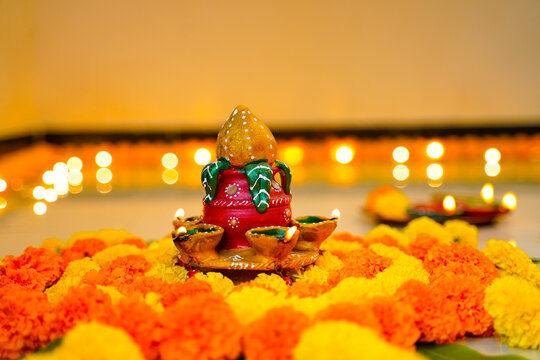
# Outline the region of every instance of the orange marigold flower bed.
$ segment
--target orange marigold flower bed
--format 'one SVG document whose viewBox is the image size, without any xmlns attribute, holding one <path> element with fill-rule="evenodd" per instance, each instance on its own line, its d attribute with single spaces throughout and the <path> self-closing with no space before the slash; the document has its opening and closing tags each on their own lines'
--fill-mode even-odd
<svg viewBox="0 0 540 360">
<path fill-rule="evenodd" d="M 251 323 L 245 330 L 243 339 L 244 347 L 244 353 L 247 359 L 254 360 L 282 360 L 293 359 L 293 351 L 299 340 L 303 331 L 310 325 L 310 320 L 308 316 L 300 312 L 296 311 L 291 307 L 283 307 L 269 310 L 265 316 Z"/>
<path fill-rule="evenodd" d="M 208 293 L 179 299 L 175 304 L 166 309 L 162 315 L 163 340 L 159 347 L 160 356 L 163 360 L 176 359 L 236 359 L 241 353 L 241 326 L 229 305 L 219 295 Z"/>
<path fill-rule="evenodd" d="M 353 322 L 359 325 L 369 327 L 375 329 L 377 332 L 382 333 L 382 327 L 377 317 L 368 303 L 357 304 L 349 303 L 336 303 L 338 304 L 333 304 L 322 310 L 317 313 L 314 318 L 315 321 L 341 320 Z"/>
<path fill-rule="evenodd" d="M 392 260 L 378 254 L 371 250 L 366 248 L 367 249 L 360 249 L 348 252 L 340 257 L 344 264 L 342 268 L 330 274 L 328 282 L 332 285 L 335 285 L 343 279 L 347 277 L 354 277 L 373 278 L 374 276 L 388 267 L 392 264 Z"/>
<path fill-rule="evenodd" d="M 151 268 L 151 264 L 141 255 L 129 255 L 121 257 L 115 259 L 99 270 L 100 271 L 93 270 L 87 273 L 83 279 L 84 283 L 96 285 L 105 285 L 117 287 L 121 289 L 127 285 L 131 284 L 136 279 L 144 275 Z"/>
<path fill-rule="evenodd" d="M 390 342 L 402 347 L 409 348 L 414 348 L 414 345 L 420 337 L 421 333 L 416 323 L 417 319 L 417 315 L 410 304 L 399 301 L 392 297 L 378 297 L 371 300 L 371 309 L 379 321 L 382 328 L 382 335 Z"/>
<path fill-rule="evenodd" d="M 208 294 L 213 292 L 212 291 L 211 285 L 203 281 L 199 280 L 195 278 L 191 278 L 183 283 L 179 282 L 173 283 L 168 286 L 163 293 L 162 292 L 163 297 L 161 301 L 164 307 L 169 307 L 173 305 L 179 301 L 185 298 Z"/>
<path fill-rule="evenodd" d="M 147 244 L 146 243 L 143 239 L 139 238 L 130 238 L 123 241 L 122 240 L 122 244 L 133 245 L 137 247 L 138 248 L 143 249 L 147 248 Z"/>
<path fill-rule="evenodd" d="M 97 253 L 107 248 L 107 244 L 103 240 L 96 238 L 88 238 L 86 239 L 80 239 L 75 241 L 72 246 L 67 247 L 62 250 L 61 254 L 65 265 L 72 261 L 84 258 L 85 257 L 92 257 Z"/>
<path fill-rule="evenodd" d="M 431 248 L 439 243 L 438 239 L 432 236 L 423 234 L 418 236 L 409 244 L 409 248 L 407 252 L 408 253 L 418 259 L 423 260 L 426 256 L 428 252 Z"/>
<path fill-rule="evenodd" d="M 47 317 L 50 316 L 51 307 L 45 294 L 41 291 L 29 289 L 16 284 L 8 284 L 0 289 L 0 358 L 16 359 L 29 352 L 31 352 L 48 343 L 50 339 L 50 332 L 47 326 Z"/>
<path fill-rule="evenodd" d="M 15 257 L 10 255 L 5 257 L 1 263 L 0 268 L 0 287 L 12 283 L 18 284 L 31 289 L 43 291 L 47 287 L 53 284 L 59 279 L 63 272 L 63 266 L 61 257 L 53 251 L 43 248 L 27 247 L 22 255 Z"/>
</svg>

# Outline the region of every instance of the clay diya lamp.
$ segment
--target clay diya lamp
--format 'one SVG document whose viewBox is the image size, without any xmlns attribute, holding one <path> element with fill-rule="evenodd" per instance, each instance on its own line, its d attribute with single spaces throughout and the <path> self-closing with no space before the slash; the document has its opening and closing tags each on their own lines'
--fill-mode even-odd
<svg viewBox="0 0 540 360">
<path fill-rule="evenodd" d="M 202 223 L 194 225 L 189 229 L 183 226 L 179 227 L 179 230 L 173 231 L 172 235 L 174 243 L 178 250 L 200 261 L 217 257 L 216 247 L 220 242 L 224 232 L 222 227 L 215 225 Z"/>
<path fill-rule="evenodd" d="M 322 242 L 330 236 L 337 226 L 337 221 L 340 215 L 339 210 L 335 209 L 331 218 L 320 216 L 304 216 L 295 218 L 293 222 L 299 229 L 299 239 L 294 249 L 303 251 L 308 250 L 319 250 Z"/>
<path fill-rule="evenodd" d="M 252 248 L 256 251 L 257 255 L 268 259 L 275 263 L 279 263 L 287 257 L 298 241 L 299 233 L 296 227 L 266 226 L 268 227 L 259 227 L 248 230 L 245 235 Z"/>
<path fill-rule="evenodd" d="M 202 219 L 201 216 L 194 216 L 186 218 L 184 216 L 184 210 L 180 207 L 175 214 L 175 218 L 173 221 L 173 225 L 175 230 L 177 230 L 182 226 L 187 227 L 185 228 L 190 229 L 195 225 L 202 223 Z"/>
</svg>

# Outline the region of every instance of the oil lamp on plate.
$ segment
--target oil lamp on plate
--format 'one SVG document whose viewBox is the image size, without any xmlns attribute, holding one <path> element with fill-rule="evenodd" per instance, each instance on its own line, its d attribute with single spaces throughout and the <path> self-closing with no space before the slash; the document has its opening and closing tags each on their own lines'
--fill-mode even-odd
<svg viewBox="0 0 540 360">
<path fill-rule="evenodd" d="M 202 269 L 245 270 L 274 270 L 300 268 L 316 261 L 320 253 L 320 245 L 336 228 L 339 215 L 333 213 L 333 217 L 313 216 L 292 217 L 290 188 L 291 174 L 288 165 L 276 159 L 277 147 L 275 139 L 268 127 L 245 106 L 237 106 L 220 130 L 217 139 L 216 153 L 217 161 L 208 164 L 202 169 L 201 180 L 205 191 L 202 216 L 184 217 L 183 211 L 177 212 L 173 224 L 175 228 L 171 235 L 179 254 L 179 258 L 184 264 Z"/>
</svg>

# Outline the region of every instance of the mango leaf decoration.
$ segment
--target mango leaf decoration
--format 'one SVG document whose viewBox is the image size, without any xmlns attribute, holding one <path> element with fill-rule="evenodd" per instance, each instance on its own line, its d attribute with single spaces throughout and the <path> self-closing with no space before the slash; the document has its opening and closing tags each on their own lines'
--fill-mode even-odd
<svg viewBox="0 0 540 360">
<path fill-rule="evenodd" d="M 231 165 L 229 161 L 225 158 L 221 158 L 216 161 L 209 163 L 203 168 L 201 175 L 201 181 L 206 193 L 204 200 L 206 204 L 210 203 L 215 197 L 217 192 L 219 171 L 223 170 L 230 169 Z"/>
<path fill-rule="evenodd" d="M 252 202 L 259 213 L 263 213 L 268 209 L 270 200 L 270 188 L 273 175 L 272 167 L 268 163 L 266 159 L 261 159 L 249 163 L 243 168 L 247 178 L 249 186 L 249 191 L 252 198 Z"/>
<path fill-rule="evenodd" d="M 281 161 L 277 160 L 276 159 L 275 163 L 279 170 L 281 181 L 282 186 L 286 194 L 290 194 L 291 174 L 290 169 L 287 164 Z"/>
</svg>

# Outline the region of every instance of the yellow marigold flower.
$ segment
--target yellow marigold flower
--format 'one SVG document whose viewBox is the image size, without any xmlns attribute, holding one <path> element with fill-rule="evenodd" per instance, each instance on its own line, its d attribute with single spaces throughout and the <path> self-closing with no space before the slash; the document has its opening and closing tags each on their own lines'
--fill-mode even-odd
<svg viewBox="0 0 540 360">
<path fill-rule="evenodd" d="M 309 283 L 326 284 L 328 281 L 329 271 L 322 268 L 316 265 L 309 265 L 304 271 L 300 270 L 295 274 L 293 276 L 296 281 L 303 281 Z"/>
<path fill-rule="evenodd" d="M 474 225 L 462 220 L 455 219 L 453 220 L 449 220 L 444 223 L 444 227 L 459 243 L 472 246 L 472 247 L 477 248 L 479 239 L 478 236 L 478 228 Z"/>
<path fill-rule="evenodd" d="M 148 292 L 144 297 L 144 302 L 151 307 L 154 311 L 159 312 L 163 312 L 164 310 L 163 304 L 161 302 L 162 295 L 152 292 Z"/>
<path fill-rule="evenodd" d="M 69 263 L 61 277 L 54 285 L 46 289 L 46 294 L 49 300 L 52 304 L 56 304 L 60 302 L 62 298 L 66 295 L 69 289 L 74 286 L 78 286 L 86 274 L 87 273 L 92 270 L 99 270 L 99 265 L 89 258 L 85 258 L 76 260 Z"/>
<path fill-rule="evenodd" d="M 61 240 L 57 238 L 47 238 L 41 243 L 40 247 L 48 249 L 57 253 L 60 253 L 61 251 L 65 246 L 64 242 Z"/>
<path fill-rule="evenodd" d="M 157 262 L 153 264 L 152 268 L 144 275 L 151 276 L 159 278 L 168 283 L 180 282 L 184 282 L 186 279 L 188 270 L 185 267 L 173 265 L 169 265 L 162 263 Z"/>
<path fill-rule="evenodd" d="M 112 246 L 117 245 L 128 239 L 139 238 L 139 237 L 122 229 L 102 229 L 98 231 L 77 232 L 71 235 L 66 242 L 66 246 L 70 246 L 74 244 L 74 242 L 80 239 L 91 238 L 95 238 L 103 240 L 108 246 Z"/>
<path fill-rule="evenodd" d="M 405 221 L 409 219 L 408 210 L 410 207 L 410 201 L 402 191 L 393 186 L 388 185 L 384 185 L 376 188 L 369 193 L 366 199 L 366 205 L 365 207 L 366 211 L 386 220 L 397 221 Z"/>
<path fill-rule="evenodd" d="M 420 235 L 428 235 L 437 238 L 440 243 L 450 243 L 454 241 L 453 235 L 442 225 L 438 223 L 429 217 L 423 216 L 410 221 L 408 225 L 402 231 L 409 237 L 411 241 L 415 239 Z"/>
<path fill-rule="evenodd" d="M 494 328 L 497 333 L 501 335 L 504 342 L 513 347 L 536 349 L 540 349 L 540 289 L 524 279 L 516 276 L 509 276 L 497 279 L 486 289 L 485 294 L 484 306 L 486 310 L 494 320 Z"/>
<path fill-rule="evenodd" d="M 344 253 L 360 249 L 364 246 L 357 242 L 337 240 L 330 238 L 322 242 L 321 249 L 327 251 L 331 253 L 334 252 L 342 252 Z"/>
<path fill-rule="evenodd" d="M 532 282 L 535 286 L 540 287 L 540 269 L 532 261 L 527 254 L 510 242 L 492 239 L 486 242 L 486 247 L 483 251 L 494 263 L 496 267 L 502 270 L 509 275 L 516 275 Z"/>
<path fill-rule="evenodd" d="M 126 298 L 123 294 L 118 291 L 118 289 L 112 286 L 98 285 L 97 284 L 97 288 L 109 295 L 111 299 L 114 304 L 118 303 L 120 300 Z"/>
<path fill-rule="evenodd" d="M 148 248 L 143 251 L 143 254 L 148 261 L 153 264 L 157 262 L 165 264 L 172 266 L 176 264 L 178 257 L 178 251 L 169 235 L 159 240 L 151 242 L 148 246 Z"/>
<path fill-rule="evenodd" d="M 216 272 L 207 272 L 206 274 L 199 272 L 194 276 L 199 280 L 204 281 L 210 284 L 213 291 L 218 293 L 226 297 L 234 288 L 234 284 L 232 280 L 220 273 Z"/>
<path fill-rule="evenodd" d="M 258 285 L 272 289 L 278 292 L 286 292 L 288 286 L 282 277 L 276 274 L 271 274 L 269 275 L 264 273 L 260 273 L 254 280 L 252 280 L 251 284 Z"/>
<path fill-rule="evenodd" d="M 386 236 L 389 236 L 393 238 L 397 241 L 399 245 L 406 246 L 410 244 L 411 240 L 408 236 L 398 229 L 385 224 L 381 224 L 376 226 L 363 237 L 367 240 L 372 240 Z"/>
<path fill-rule="evenodd" d="M 423 357 L 413 351 L 407 350 L 386 342 L 374 329 L 363 327 L 353 323 L 344 321 L 324 321 L 316 324 L 303 332 L 299 341 L 294 350 L 294 360 L 331 360 L 338 359 L 342 360 L 371 359 L 377 360 L 384 359 L 417 360 L 423 359 Z"/>
<path fill-rule="evenodd" d="M 226 299 L 226 301 L 234 311 L 237 318 L 242 324 L 246 325 L 259 318 L 265 315 L 268 310 L 276 307 L 285 306 L 291 302 L 291 300 L 286 299 L 286 293 L 275 294 L 274 292 L 258 287 L 253 287 L 247 286 L 238 291 L 232 292 Z"/>
<path fill-rule="evenodd" d="M 125 244 L 118 244 L 120 245 L 115 245 L 107 248 L 95 254 L 92 258 L 99 266 L 103 266 L 119 257 L 131 255 L 140 255 L 142 252 L 142 250 L 133 245 Z"/>
<path fill-rule="evenodd" d="M 67 333 L 60 345 L 49 353 L 31 355 L 26 358 L 30 360 L 54 359 L 61 360 L 95 360 L 93 359 L 108 360 L 126 359 L 135 360 L 145 360 L 138 346 L 124 330 L 105 325 L 93 321 L 79 324 Z"/>
<path fill-rule="evenodd" d="M 340 269 L 344 267 L 343 263 L 338 257 L 334 255 L 329 252 L 325 252 L 316 260 L 315 265 L 324 270 L 331 271 L 339 270 Z"/>
<path fill-rule="evenodd" d="M 292 297 L 288 299 L 290 303 L 296 310 L 305 314 L 311 317 L 313 317 L 315 314 L 331 305 L 331 298 L 325 294 L 320 296 L 314 297 L 306 297 L 302 298 Z"/>
</svg>

